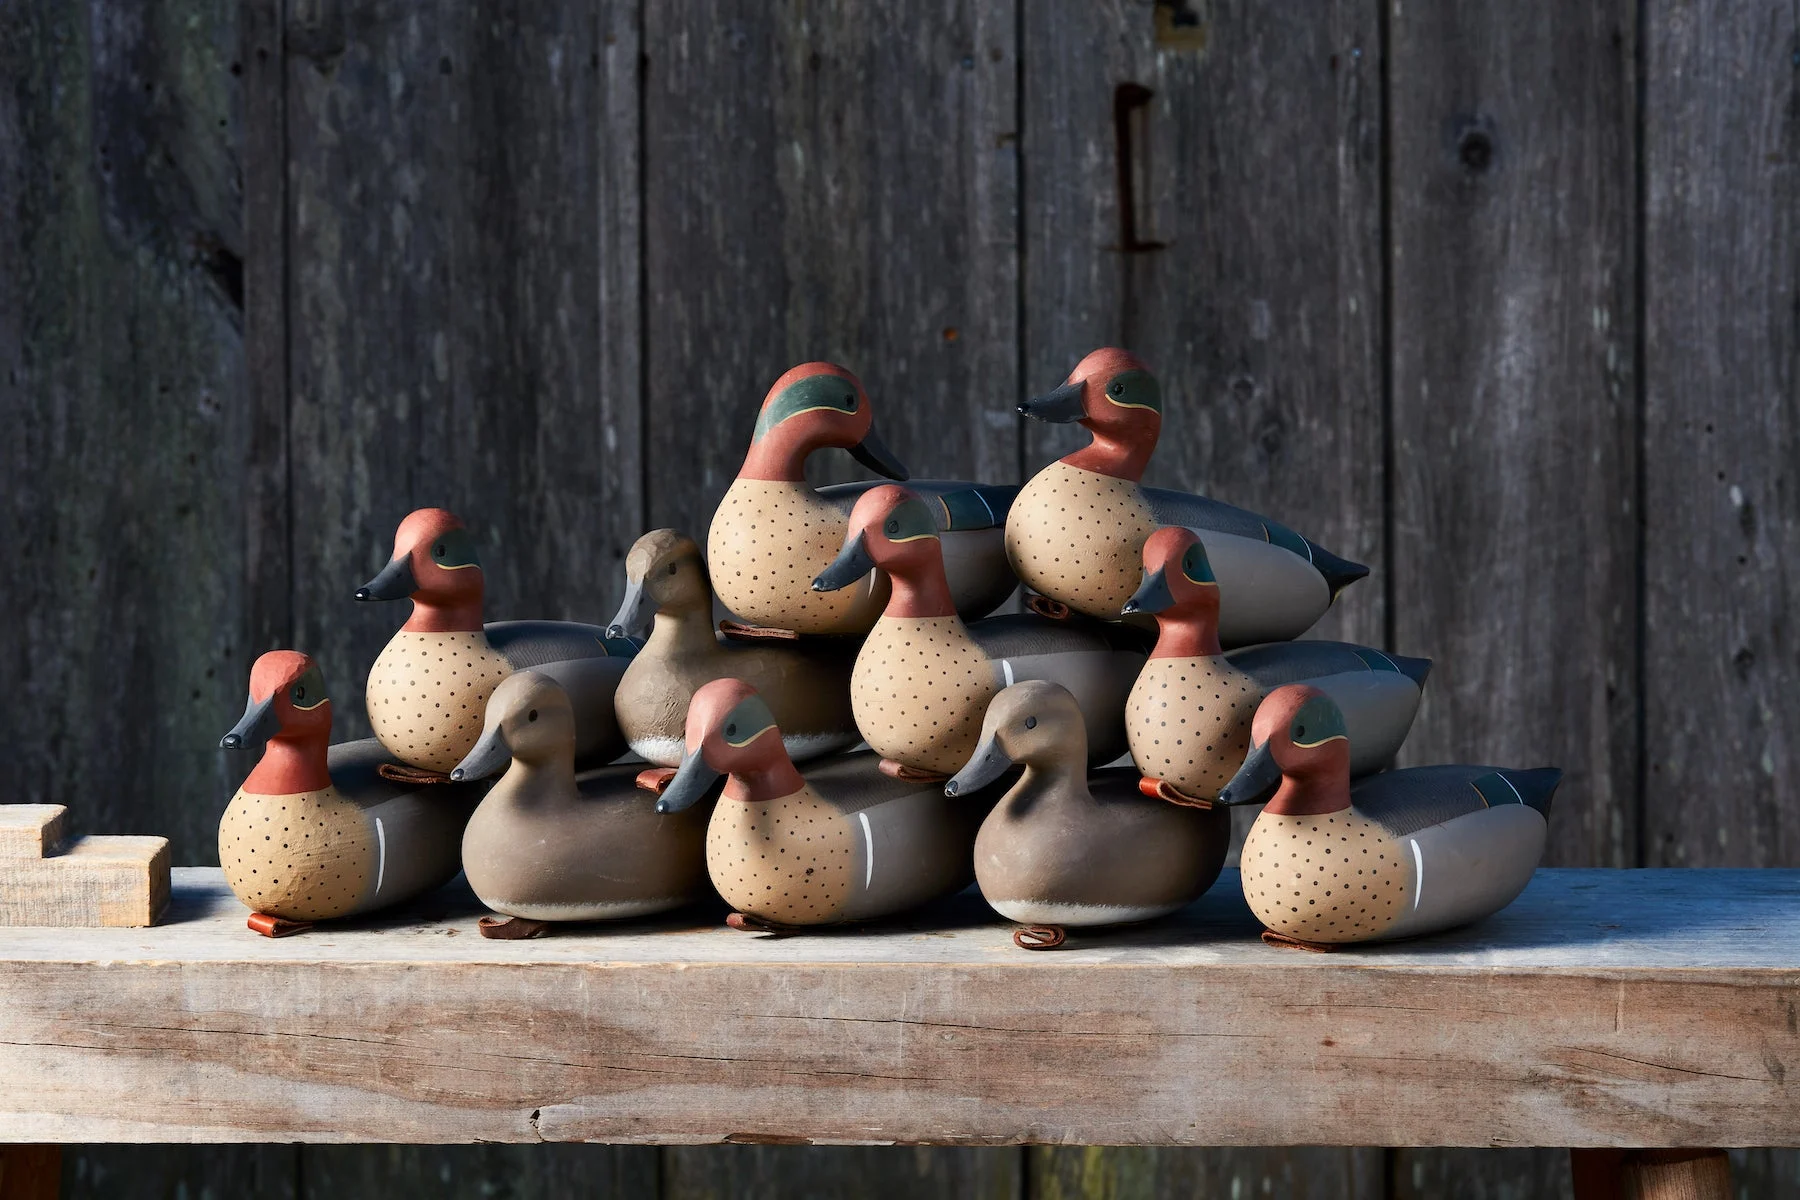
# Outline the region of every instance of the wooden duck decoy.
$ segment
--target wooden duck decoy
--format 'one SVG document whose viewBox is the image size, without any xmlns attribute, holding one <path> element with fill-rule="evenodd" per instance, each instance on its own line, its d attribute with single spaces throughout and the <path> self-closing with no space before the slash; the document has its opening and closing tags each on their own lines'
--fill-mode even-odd
<svg viewBox="0 0 1800 1200">
<path fill-rule="evenodd" d="M 1179 803 L 1209 803 L 1236 772 L 1249 750 L 1251 725 L 1262 698 L 1274 687 L 1301 681 L 1330 695 L 1344 716 L 1349 735 L 1351 775 L 1367 774 L 1390 763 L 1412 726 L 1431 661 L 1391 656 L 1375 649 L 1338 642 L 1277 642 L 1224 653 L 1218 635 L 1220 592 L 1199 537 L 1184 527 L 1163 527 L 1143 544 L 1143 584 L 1124 606 L 1124 613 L 1154 613 L 1160 627 L 1158 640 L 1130 693 L 1124 717 L 1133 760 L 1143 773 L 1145 791 Z"/>
<path fill-rule="evenodd" d="M 1368 568 L 1339 558 L 1270 519 L 1202 496 L 1141 486 L 1140 480 L 1159 437 L 1162 404 L 1160 384 L 1139 359 L 1125 350 L 1107 348 L 1089 353 L 1060 388 L 1019 405 L 1020 413 L 1051 423 L 1079 423 L 1093 434 L 1090 445 L 1046 467 L 1027 482 L 1008 513 L 1005 535 L 1007 554 L 1015 572 L 1028 587 L 1072 609 L 1097 618 L 1113 619 L 1139 583 L 1139 553 L 1145 539 L 1159 526 L 1186 526 L 1202 536 L 1225 597 L 1219 637 L 1228 646 L 1292 639 L 1313 626 L 1342 588 L 1368 574 Z"/>
<path fill-rule="evenodd" d="M 481 731 L 484 704 L 499 682 L 514 671 L 532 666 L 550 671 L 570 694 L 577 716 L 577 762 L 587 766 L 610 762 L 624 752 L 626 744 L 614 714 L 614 692 L 638 643 L 625 639 L 610 639 L 599 625 L 533 619 L 482 624 L 484 580 L 472 536 L 454 513 L 430 507 L 412 512 L 397 528 L 393 560 L 354 595 L 360 601 L 413 600 L 413 613 L 374 662 L 366 685 L 367 713 L 376 738 L 401 762 L 428 773 L 448 772 L 470 751 Z"/>
<path fill-rule="evenodd" d="M 479 796 L 479 789 L 459 785 L 391 782 L 379 769 L 391 756 L 371 738 L 327 747 L 333 715 L 321 672 L 309 655 L 280 649 L 263 654 L 252 667 L 247 711 L 220 742 L 224 749 L 240 749 L 267 738 L 261 759 L 230 801 L 219 827 L 219 856 L 227 884 L 252 911 L 248 927 L 269 937 L 301 932 L 317 921 L 351 916 L 393 905 L 437 887 L 457 875 L 463 829 Z"/>
<path fill-rule="evenodd" d="M 1271 943 L 1326 950 L 1338 944 L 1418 936 L 1477 921 L 1508 905 L 1528 884 L 1545 848 L 1548 809 L 1563 773 L 1555 768 L 1513 769 L 1461 764 L 1392 770 L 1351 783 L 1345 721 L 1334 702 L 1317 689 L 1291 684 L 1273 691 L 1257 710 L 1250 756 L 1217 798 L 1220 805 L 1252 804 L 1277 789 L 1252 826 L 1241 853 L 1244 895 Z"/>
<path fill-rule="evenodd" d="M 870 629 L 886 602 L 886 582 L 873 575 L 857 587 L 826 595 L 809 589 L 811 580 L 831 562 L 844 538 L 849 513 L 870 482 L 814 489 L 805 479 L 803 465 L 814 449 L 844 447 L 865 466 L 891 479 L 907 480 L 908 472 L 874 433 L 869 399 L 857 378 L 843 367 L 815 361 L 791 368 L 776 381 L 764 400 L 743 467 L 718 506 L 708 533 L 706 556 L 718 596 L 736 617 L 758 625 L 805 634 L 860 634 Z M 941 498 L 946 512 L 945 558 L 956 608 L 973 618 L 990 612 L 1010 595 L 1016 583 L 1006 561 L 1003 528 L 1016 487 L 945 481 L 918 481 L 914 490 Z"/>
<path fill-rule="evenodd" d="M 451 771 L 452 780 L 485 778 L 505 769 L 481 801 L 462 836 L 462 865 L 471 887 L 484 904 L 512 920 L 482 919 L 483 936 L 505 938 L 536 937 L 558 922 L 632 918 L 670 910 L 710 895 L 705 860 L 705 835 L 711 804 L 697 804 L 678 816 L 659 816 L 655 798 L 637 787 L 635 766 L 608 767 L 577 776 L 574 755 L 576 720 L 566 691 L 545 673 L 529 669 L 511 674 L 497 687 L 486 706 L 482 734 L 466 758 Z"/>
<path fill-rule="evenodd" d="M 640 537 L 626 557 L 627 591 L 608 633 L 613 638 L 649 638 L 627 667 L 614 698 L 618 721 L 633 751 L 654 764 L 677 767 L 685 754 L 685 718 L 692 695 L 701 685 L 719 678 L 739 678 L 754 687 L 774 713 L 790 757 L 799 762 L 852 747 L 860 738 L 851 716 L 849 682 L 856 647 L 848 639 L 738 640 L 716 634 L 712 622 L 713 590 L 697 544 L 672 529 L 660 529 Z"/>
<path fill-rule="evenodd" d="M 1074 697 L 1058 684 L 1037 680 L 1006 687 L 986 709 L 979 744 L 967 764 L 944 787 L 954 796 L 991 784 L 1017 762 L 1026 770 L 985 819 L 975 842 L 975 872 L 984 897 L 999 914 L 1025 925 L 1013 938 L 1023 948 L 1040 949 L 1062 944 L 1065 926 L 1087 927 L 1142 921 L 1171 913 L 1201 895 L 1218 877 L 1232 836 L 1229 815 L 1224 808 L 1183 807 L 1141 795 L 1133 770 L 1110 769 L 1088 774 L 1085 724 Z"/>
<path fill-rule="evenodd" d="M 771 711 L 751 687 L 738 680 L 722 679 L 706 684 L 695 693 L 686 722 L 686 756 L 660 797 L 658 811 L 677 813 L 704 798 L 719 775 L 730 776 L 711 817 L 705 848 L 713 886 L 737 910 L 727 922 L 743 929 L 782 930 L 870 919 L 896 913 L 964 888 L 972 877 L 971 846 L 985 807 L 967 800 L 951 801 L 940 786 L 901 781 L 883 774 L 870 753 L 847 754 L 812 764 L 803 778 L 788 756 Z"/>
<path fill-rule="evenodd" d="M 1005 686 L 1025 679 L 1049 679 L 1069 687 L 1086 715 L 1088 743 L 1095 762 L 1104 762 L 1124 751 L 1123 704 L 1144 661 L 1149 639 L 1136 629 L 1096 622 L 1052 620 L 1030 614 L 991 617 L 966 626 L 950 599 L 942 565 L 937 521 L 927 501 L 891 483 L 871 490 L 856 504 L 840 554 L 812 585 L 822 591 L 847 587 L 879 567 L 892 581 L 888 604 L 858 653 L 851 683 L 852 710 L 864 738 L 895 770 L 940 779 L 961 768 L 975 748 L 987 704 Z"/>
</svg>

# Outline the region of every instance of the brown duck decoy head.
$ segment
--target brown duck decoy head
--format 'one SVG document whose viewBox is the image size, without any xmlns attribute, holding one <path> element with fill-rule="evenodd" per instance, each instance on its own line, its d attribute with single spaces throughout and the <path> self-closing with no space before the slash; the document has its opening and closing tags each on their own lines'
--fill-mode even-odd
<svg viewBox="0 0 1800 1200">
<path fill-rule="evenodd" d="M 573 770 L 575 727 L 573 708 L 565 689 L 547 676 L 531 669 L 514 673 L 501 682 L 487 701 L 481 735 L 463 760 L 449 772 L 453 781 L 477 780 L 496 774 L 515 759 L 528 763 L 550 763 L 563 756 Z"/>
<path fill-rule="evenodd" d="M 479 629 L 484 580 L 472 534 L 454 514 L 439 508 L 425 508 L 410 513 L 397 528 L 391 562 L 354 594 L 358 601 L 386 601 L 412 597 L 416 608 L 406 628 L 426 632 L 446 632 Z"/>
<path fill-rule="evenodd" d="M 282 795 L 318 790 L 331 785 L 326 758 L 333 713 L 320 670 L 308 654 L 278 649 L 261 655 L 252 667 L 247 707 L 236 725 L 220 740 L 222 749 L 241 749 L 265 740 L 268 744 L 260 761 L 245 782 L 244 789 L 257 794 Z"/>
<path fill-rule="evenodd" d="M 790 794 L 805 785 L 783 745 L 781 733 L 768 707 L 754 689 L 740 680 L 728 678 L 709 682 L 696 691 L 690 703 L 685 731 L 686 753 L 680 766 L 657 802 L 658 812 L 679 812 L 702 799 L 721 775 L 729 776 L 722 797 L 727 800 L 760 801 Z"/>
<path fill-rule="evenodd" d="M 991 701 L 984 716 L 982 732 L 971 760 L 944 786 L 947 795 L 969 794 L 993 782 L 1016 763 L 1038 770 L 1064 770 L 1086 777 L 1087 737 L 1082 713 L 1072 694 L 1060 684 L 1042 680 L 1029 680 L 1006 687 Z"/>
<path fill-rule="evenodd" d="M 1344 719 L 1336 704 L 1320 690 L 1298 683 L 1275 689 L 1261 702 L 1252 725 L 1251 749 L 1239 771 L 1218 794 L 1217 803 L 1228 806 L 1255 803 L 1269 798 L 1271 812 L 1322 813 L 1349 807 L 1349 748 Z"/>
<path fill-rule="evenodd" d="M 888 478 L 903 480 L 908 477 L 907 469 L 875 433 L 870 402 L 858 378 L 843 366 L 825 362 L 808 362 L 793 367 L 774 382 L 761 407 L 748 454 L 740 477 L 788 480 L 803 479 L 804 459 L 815 449 L 830 447 L 847 449 L 861 464 Z"/>
<path fill-rule="evenodd" d="M 655 615 L 660 612 L 684 612 L 705 609 L 710 611 L 712 588 L 700 550 L 696 542 L 675 530 L 666 528 L 648 532 L 636 540 L 625 562 L 627 584 L 625 596 L 608 629 L 608 637 L 648 637 Z"/>
</svg>

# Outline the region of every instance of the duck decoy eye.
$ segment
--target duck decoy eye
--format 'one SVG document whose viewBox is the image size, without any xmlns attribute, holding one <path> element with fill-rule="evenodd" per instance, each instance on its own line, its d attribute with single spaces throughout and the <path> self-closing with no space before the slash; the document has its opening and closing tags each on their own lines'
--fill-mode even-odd
<svg viewBox="0 0 1800 1200">
<path fill-rule="evenodd" d="M 1293 730 L 1293 737 L 1296 741 L 1304 739 L 1306 735 L 1305 725 L 1296 725 Z"/>
<path fill-rule="evenodd" d="M 677 573 L 678 568 L 678 564 L 674 563 L 670 563 L 666 572 L 671 575 Z"/>
<path fill-rule="evenodd" d="M 733 723 L 729 723 L 724 730 L 727 737 L 735 736 L 737 732 L 737 726 Z"/>
<path fill-rule="evenodd" d="M 1036 716 L 1027 716 L 1024 721 L 1024 727 L 1029 730 L 1036 728 L 1038 722 Z"/>
<path fill-rule="evenodd" d="M 306 697 L 306 690 L 303 684 L 294 688 L 292 694 L 293 700 L 297 702 L 303 701 Z"/>
<path fill-rule="evenodd" d="M 432 551 L 435 558 L 442 559 L 446 553 L 446 549 L 443 543 L 440 542 L 435 544 Z"/>
<path fill-rule="evenodd" d="M 845 408 L 849 411 L 854 412 L 857 405 L 857 398 L 854 392 L 845 396 L 844 401 Z"/>
<path fill-rule="evenodd" d="M 885 523 L 884 528 L 886 533 L 890 536 L 898 534 L 900 527 L 898 520 L 894 518 L 890 518 Z"/>
<path fill-rule="evenodd" d="M 538 718 L 538 710 L 534 709 L 528 711 L 527 718 L 528 722 L 535 722 Z"/>
<path fill-rule="evenodd" d="M 1115 380 L 1108 388 L 1109 393 L 1116 397 L 1123 395 L 1125 388 L 1123 381 Z"/>
</svg>

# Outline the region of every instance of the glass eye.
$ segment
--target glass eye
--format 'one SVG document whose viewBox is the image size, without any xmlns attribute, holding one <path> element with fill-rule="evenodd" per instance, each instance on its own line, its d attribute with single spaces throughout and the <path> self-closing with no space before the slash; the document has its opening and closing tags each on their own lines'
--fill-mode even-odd
<svg viewBox="0 0 1800 1200">
<path fill-rule="evenodd" d="M 1109 393 L 1116 397 L 1122 395 L 1125 389 L 1124 385 L 1122 381 L 1114 381 L 1108 388 Z"/>
<path fill-rule="evenodd" d="M 898 534 L 900 527 L 898 520 L 894 518 L 890 518 L 886 522 L 884 527 L 887 534 L 891 536 Z"/>
<path fill-rule="evenodd" d="M 439 542 L 434 545 L 432 553 L 434 557 L 440 559 L 445 557 L 446 549 L 443 543 Z"/>
<path fill-rule="evenodd" d="M 1293 733 L 1295 740 L 1300 740 L 1305 738 L 1306 732 L 1304 725 L 1295 725 Z"/>
<path fill-rule="evenodd" d="M 1024 721 L 1024 727 L 1029 730 L 1036 728 L 1038 722 L 1036 716 L 1027 716 Z"/>
<path fill-rule="evenodd" d="M 667 573 L 672 575 L 678 572 L 678 564 L 672 562 L 668 567 Z"/>
<path fill-rule="evenodd" d="M 528 722 L 535 722 L 538 718 L 538 710 L 534 709 L 528 711 L 527 718 Z"/>
<path fill-rule="evenodd" d="M 293 688 L 292 696 L 295 701 L 304 701 L 306 697 L 306 689 L 302 684 Z"/>
<path fill-rule="evenodd" d="M 857 398 L 855 393 L 848 393 L 844 399 L 844 404 L 847 410 L 854 412 L 857 404 Z"/>
<path fill-rule="evenodd" d="M 737 726 L 733 723 L 729 723 L 726 727 L 725 732 L 728 737 L 735 736 L 737 732 Z"/>
</svg>

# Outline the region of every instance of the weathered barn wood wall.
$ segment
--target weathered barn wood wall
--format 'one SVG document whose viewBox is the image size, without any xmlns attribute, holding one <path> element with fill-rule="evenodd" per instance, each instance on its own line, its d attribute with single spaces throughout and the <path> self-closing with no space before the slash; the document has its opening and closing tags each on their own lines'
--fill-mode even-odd
<svg viewBox="0 0 1800 1200">
<path fill-rule="evenodd" d="M 1787 0 L 1612 0 L 1536 6 L 1207 0 L 912 0 L 876 5 L 628 0 L 461 4 L 366 0 L 14 0 L 0 9 L 0 485 L 9 555 L 0 577 L 0 704 L 18 800 L 68 802 L 83 827 L 170 834 L 181 862 L 212 862 L 216 818 L 245 767 L 212 749 L 239 709 L 249 661 L 278 643 L 320 655 L 347 735 L 360 733 L 360 675 L 400 615 L 347 597 L 386 558 L 394 522 L 417 503 L 447 503 L 473 520 L 486 548 L 494 614 L 605 617 L 626 546 L 649 523 L 702 528 L 769 380 L 802 357 L 836 357 L 864 375 L 889 440 L 923 473 L 1017 479 L 1065 446 L 1068 431 L 1020 426 L 1010 409 L 1102 341 L 1133 345 L 1163 371 L 1172 407 L 1154 478 L 1268 510 L 1374 568 L 1322 630 L 1439 659 L 1409 757 L 1557 761 L 1570 773 L 1554 820 L 1558 864 L 1796 864 L 1800 642 L 1800 200 L 1800 28 Z M 69 1195 L 552 1195 L 577 1185 L 609 1195 L 1318 1196 L 1544 1195 L 1568 1188 L 1563 1157 L 1547 1152 L 466 1148 L 91 1149 L 70 1155 Z M 1735 1162 L 1749 1195 L 1800 1195 L 1793 1156 L 1750 1152 Z"/>
</svg>

